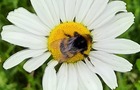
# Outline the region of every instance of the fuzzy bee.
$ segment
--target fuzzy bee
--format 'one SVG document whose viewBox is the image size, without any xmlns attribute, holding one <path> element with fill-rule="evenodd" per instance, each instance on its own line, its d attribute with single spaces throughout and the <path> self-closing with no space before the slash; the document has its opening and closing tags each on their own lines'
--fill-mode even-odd
<svg viewBox="0 0 140 90">
<path fill-rule="evenodd" d="M 92 42 L 92 39 L 90 35 L 89 34 L 81 35 L 77 32 L 76 33 L 75 31 L 73 36 L 71 36 L 67 34 L 64 34 L 69 38 L 65 38 L 58 40 L 57 40 L 53 42 L 52 41 L 51 48 L 57 49 L 55 50 L 60 50 L 61 54 L 60 59 L 59 57 L 60 61 L 60 62 L 64 62 L 65 61 L 69 58 L 73 57 L 74 56 L 78 53 L 80 53 L 86 57 L 88 56 L 83 52 L 86 51 L 88 48 L 88 41 Z"/>
</svg>

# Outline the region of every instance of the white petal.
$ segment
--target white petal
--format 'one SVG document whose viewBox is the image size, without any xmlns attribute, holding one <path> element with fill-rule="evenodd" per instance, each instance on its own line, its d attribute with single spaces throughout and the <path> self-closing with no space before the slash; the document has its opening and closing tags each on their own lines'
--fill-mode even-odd
<svg viewBox="0 0 140 90">
<path fill-rule="evenodd" d="M 66 17 L 67 21 L 73 21 L 73 20 L 75 16 L 74 11 L 76 4 L 76 0 L 66 0 L 65 3 L 65 7 Z"/>
<path fill-rule="evenodd" d="M 82 80 L 80 80 L 87 89 L 85 90 L 103 90 L 102 85 L 99 79 L 95 74 L 90 72 L 88 68 L 84 63 L 80 61 L 80 62 L 77 63 L 77 69 L 79 76 L 79 78 Z"/>
<path fill-rule="evenodd" d="M 95 41 L 101 41 L 102 40 L 116 38 L 117 37 L 126 31 L 134 22 L 134 17 L 132 13 L 119 13 L 121 14 L 117 14 L 112 20 L 109 20 L 111 21 L 107 23 L 101 27 L 96 29 L 92 32 L 94 40 Z"/>
<path fill-rule="evenodd" d="M 8 14 L 7 19 L 8 17 L 8 20 L 15 24 L 17 26 L 27 31 L 28 32 L 30 32 L 34 34 L 44 36 L 49 35 L 50 31 L 50 29 L 42 23 L 38 17 L 34 14 L 30 13 L 30 12 L 23 8 L 20 8 L 16 9 Z"/>
<path fill-rule="evenodd" d="M 75 67 L 74 64 L 68 64 L 68 80 L 66 89 L 69 90 L 78 90 L 78 83 L 77 72 Z"/>
<path fill-rule="evenodd" d="M 90 29 L 94 29 L 98 28 L 106 23 L 112 19 L 115 15 L 117 13 L 121 11 L 127 12 L 126 11 L 126 5 L 125 7 L 126 3 L 122 1 L 112 1 L 110 2 L 109 2 L 105 10 L 104 9 L 104 13 L 103 11 L 100 16 L 96 19 L 89 25 L 88 26 L 89 29 L 92 30 Z"/>
<path fill-rule="evenodd" d="M 87 90 L 87 89 L 84 84 L 81 80 L 81 79 L 82 78 L 78 77 L 79 84 L 78 85 L 78 90 Z"/>
<path fill-rule="evenodd" d="M 85 60 L 86 64 L 89 69 L 90 70 L 94 73 L 96 73 L 95 66 L 91 63 L 89 59 L 86 58 Z"/>
<path fill-rule="evenodd" d="M 54 67 L 59 63 L 56 61 L 51 61 L 53 62 L 49 63 L 50 64 L 46 67 L 45 72 L 43 76 L 43 81 L 42 79 L 43 86 L 43 90 L 56 90 L 57 84 L 57 82 L 56 71 Z"/>
<path fill-rule="evenodd" d="M 30 50 L 26 49 L 28 50 L 23 50 L 18 52 L 10 57 L 4 62 L 3 66 L 5 69 L 9 69 L 17 65 L 26 59 L 33 57 L 36 57 L 44 53 L 46 51 L 44 50 Z"/>
<path fill-rule="evenodd" d="M 14 25 L 7 25 L 2 27 L 5 33 L 7 30 L 7 32 L 11 31 L 15 32 L 28 33 L 30 34 L 30 32 L 28 32 Z"/>
<path fill-rule="evenodd" d="M 47 1 L 45 3 L 45 0 L 39 0 L 41 1 L 35 0 L 31 0 L 31 2 L 36 12 L 39 17 L 43 22 L 45 24 L 51 29 L 54 28 L 55 24 L 56 25 L 55 21 L 56 22 L 56 20 L 54 20 L 53 16 L 55 16 L 50 12 L 55 11 L 54 8 L 51 8 L 50 11 L 48 7 L 51 6 L 53 6 L 53 4 L 51 3 L 48 4 L 52 4 L 48 6 L 46 3 Z"/>
<path fill-rule="evenodd" d="M 77 16 L 80 9 L 81 5 L 83 1 L 84 0 L 76 0 L 76 3 L 74 11 L 74 16 Z"/>
<path fill-rule="evenodd" d="M 13 44 L 25 47 L 28 47 L 32 49 L 43 49 L 47 47 L 47 43 L 45 42 L 47 42 L 46 38 L 42 36 L 38 36 L 33 34 L 27 33 L 26 32 L 24 33 L 22 29 L 21 29 L 17 27 L 12 27 L 15 28 L 16 28 L 15 30 L 11 30 L 10 31 L 8 27 L 8 30 L 7 27 L 3 27 L 3 30 L 1 34 L 3 40 L 4 40 Z M 17 29 L 19 29 L 19 31 L 16 31 L 16 30 Z"/>
<path fill-rule="evenodd" d="M 95 67 L 95 70 L 97 74 L 99 74 L 104 81 L 111 89 L 115 89 L 118 85 L 117 84 L 117 79 L 114 71 L 112 70 L 114 69 L 112 69 L 108 66 L 105 64 L 101 62 L 97 59 L 92 57 L 90 57 L 92 63 Z"/>
<path fill-rule="evenodd" d="M 83 19 L 84 24 L 88 26 L 93 22 L 94 22 L 97 17 L 102 13 L 107 5 L 107 4 L 109 0 L 94 0 L 94 1 L 86 16 L 84 20 Z"/>
<path fill-rule="evenodd" d="M 47 7 L 44 6 L 46 10 L 48 8 L 49 11 L 53 19 L 54 24 L 57 25 L 60 23 L 59 15 L 59 11 L 58 4 L 56 1 L 57 0 L 44 0 L 44 4 L 45 3 Z"/>
<path fill-rule="evenodd" d="M 67 22 L 66 17 L 65 4 L 66 0 L 56 0 L 59 6 L 59 13 L 60 19 L 63 21 L 61 22 L 66 22 L 66 20 Z"/>
<path fill-rule="evenodd" d="M 101 61 L 101 62 L 105 63 L 113 69 L 113 70 L 121 72 L 126 72 L 131 70 L 132 68 L 132 64 L 130 63 L 125 59 L 121 57 L 111 54 L 99 51 L 94 51 L 90 53 L 90 56 L 94 57 Z"/>
<path fill-rule="evenodd" d="M 30 73 L 31 72 L 35 70 L 40 67 L 43 63 L 45 63 L 46 60 L 50 57 L 51 53 L 49 52 L 47 52 L 41 55 L 42 56 L 35 57 L 29 60 L 24 64 L 23 68 Z"/>
<path fill-rule="evenodd" d="M 57 76 L 58 81 L 57 88 L 56 90 L 66 90 L 66 87 L 68 79 L 68 67 L 67 63 L 63 63 L 58 71 Z"/>
<path fill-rule="evenodd" d="M 81 7 L 80 7 L 78 12 L 76 16 L 76 22 L 80 22 L 78 23 L 82 22 L 82 21 L 85 17 L 91 6 L 94 0 L 83 0 L 82 4 L 81 2 Z"/>
<path fill-rule="evenodd" d="M 94 43 L 93 47 L 94 49 L 104 51 L 109 53 L 122 54 L 129 54 L 136 53 L 140 51 L 140 45 L 130 40 L 124 39 L 112 39 L 114 40 L 110 40 L 100 41 L 96 43 Z"/>
</svg>

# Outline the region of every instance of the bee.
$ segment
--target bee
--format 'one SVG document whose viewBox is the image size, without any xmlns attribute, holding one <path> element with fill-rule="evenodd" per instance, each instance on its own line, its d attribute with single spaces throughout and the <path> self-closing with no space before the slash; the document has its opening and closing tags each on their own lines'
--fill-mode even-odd
<svg viewBox="0 0 140 90">
<path fill-rule="evenodd" d="M 92 39 L 90 35 L 89 34 L 81 35 L 77 32 L 76 33 L 75 31 L 73 36 L 66 34 L 64 35 L 68 37 L 69 38 L 63 38 L 63 39 L 52 42 L 51 47 L 55 49 L 59 49 L 61 53 L 60 60 L 60 62 L 64 62 L 65 61 L 69 58 L 73 57 L 74 56 L 78 53 L 80 53 L 86 57 L 88 57 L 86 56 L 88 55 L 83 52 L 86 51 L 88 48 L 88 39 L 92 44 Z"/>
</svg>

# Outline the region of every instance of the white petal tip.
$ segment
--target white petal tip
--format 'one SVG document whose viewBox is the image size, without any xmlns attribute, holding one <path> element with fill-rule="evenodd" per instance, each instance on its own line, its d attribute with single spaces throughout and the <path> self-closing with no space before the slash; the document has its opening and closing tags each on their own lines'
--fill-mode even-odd
<svg viewBox="0 0 140 90">
<path fill-rule="evenodd" d="M 117 82 L 116 84 L 115 82 L 113 86 L 113 83 L 112 86 L 108 86 L 113 90 L 115 90 L 118 86 Z"/>
<path fill-rule="evenodd" d="M 122 67 L 122 72 L 128 72 L 132 70 L 133 68 L 132 69 L 133 65 L 130 63 L 126 63 L 126 65 L 124 69 Z"/>
<path fill-rule="evenodd" d="M 15 12 L 13 11 L 12 11 L 8 13 L 7 19 L 9 20 L 10 16 Z"/>
<path fill-rule="evenodd" d="M 54 67 L 55 66 L 59 63 L 57 60 L 52 60 L 47 64 Z"/>
<path fill-rule="evenodd" d="M 23 66 L 24 70 L 28 72 L 29 73 L 33 72 L 35 70 L 31 70 L 27 68 L 24 68 L 27 66 Z"/>
<path fill-rule="evenodd" d="M 10 65 L 6 63 L 4 63 L 3 66 L 4 69 L 7 70 L 11 68 L 13 67 L 10 67 Z"/>
<path fill-rule="evenodd" d="M 134 53 L 136 53 L 140 52 L 140 46 L 139 44 L 136 48 L 136 52 Z"/>
<path fill-rule="evenodd" d="M 2 30 L 1 35 L 3 41 L 5 39 L 3 38 L 4 36 L 4 32 Z"/>
<path fill-rule="evenodd" d="M 8 67 L 4 66 L 2 67 L 6 70 L 10 69 Z"/>
<path fill-rule="evenodd" d="M 114 90 L 119 86 L 114 86 L 116 87 L 113 87 L 110 89 Z"/>
</svg>

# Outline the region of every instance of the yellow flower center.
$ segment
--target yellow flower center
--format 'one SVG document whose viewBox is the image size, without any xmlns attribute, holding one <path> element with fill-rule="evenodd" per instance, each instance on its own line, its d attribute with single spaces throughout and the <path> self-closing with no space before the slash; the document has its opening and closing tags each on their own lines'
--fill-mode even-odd
<svg viewBox="0 0 140 90">
<path fill-rule="evenodd" d="M 73 22 L 69 22 L 65 23 L 62 23 L 55 27 L 51 32 L 48 38 L 48 50 L 51 52 L 54 59 L 59 61 L 62 62 L 66 62 L 71 63 L 79 61 L 84 59 L 86 54 L 87 55 L 88 55 L 91 49 L 92 43 L 90 31 L 82 24 Z M 82 43 L 82 39 L 84 39 L 83 42 L 86 41 L 87 47 L 86 49 L 81 48 L 80 49 L 78 45 L 73 46 L 75 45 L 74 44 L 78 43 Z M 76 32 L 79 36 L 76 36 L 74 33 Z M 81 45 L 80 45 L 81 47 L 83 46 Z M 77 42 L 76 40 L 77 38 Z M 81 38 L 78 38 L 79 37 Z"/>
</svg>

